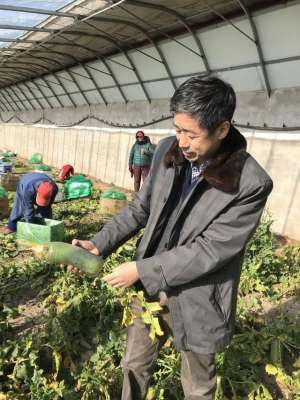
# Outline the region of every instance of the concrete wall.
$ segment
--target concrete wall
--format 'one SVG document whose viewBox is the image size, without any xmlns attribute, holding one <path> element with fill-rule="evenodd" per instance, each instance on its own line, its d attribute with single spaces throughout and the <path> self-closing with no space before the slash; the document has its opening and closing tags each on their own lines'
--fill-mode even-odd
<svg viewBox="0 0 300 400">
<path fill-rule="evenodd" d="M 128 172 L 128 158 L 130 149 L 135 139 L 135 129 L 85 128 L 81 127 L 73 128 L 58 128 L 43 126 L 35 126 L 19 124 L 2 124 L 0 128 L 0 149 L 7 148 L 16 152 L 22 157 L 29 158 L 35 151 L 43 154 L 45 164 L 57 167 L 61 167 L 64 163 L 71 163 L 75 168 L 76 172 L 81 172 L 100 179 L 105 182 L 111 183 L 129 189 L 133 188 L 133 182 Z M 279 233 L 300 240 L 300 183 L 300 133 L 277 133 L 263 132 L 257 133 L 249 132 L 243 132 L 247 138 L 249 151 L 268 172 L 274 180 L 274 188 L 267 205 L 274 219 L 274 230 Z M 173 133 L 167 129 L 148 129 L 144 130 L 150 137 L 153 143 L 157 143 L 161 138 Z"/>
<path fill-rule="evenodd" d="M 158 99 L 149 103 L 145 101 L 138 101 L 125 103 L 114 103 L 107 106 L 101 105 L 81 106 L 76 108 L 69 107 L 19 112 L 0 112 L 0 122 L 34 124 L 38 123 L 45 124 L 52 124 L 58 126 L 70 126 L 78 125 L 86 127 L 96 127 L 105 128 L 115 124 L 128 127 L 143 126 L 151 126 L 151 128 L 164 129 L 169 129 L 171 125 L 170 119 L 153 123 L 154 122 L 170 115 L 169 110 L 169 99 Z M 300 88 L 274 90 L 270 98 L 262 91 L 237 93 L 237 107 L 234 115 L 235 123 L 245 125 L 264 126 L 280 128 L 284 125 L 288 127 L 300 126 L 300 115 L 299 111 L 300 97 Z"/>
<path fill-rule="evenodd" d="M 130 149 L 135 141 L 135 130 L 129 131 L 122 131 L 118 129 L 112 129 L 108 130 L 96 128 L 62 128 L 24 125 L 22 124 L 4 124 L 0 126 L 0 149 L 6 148 L 14 151 L 20 156 L 24 158 L 29 158 L 33 153 L 38 152 L 43 154 L 43 163 L 60 168 L 64 164 L 69 163 L 74 166 L 76 172 L 85 174 L 122 187 L 132 189 L 132 180 L 128 171 L 128 161 Z M 156 132 L 150 136 L 152 143 L 157 143 L 165 134 L 160 134 Z"/>
</svg>

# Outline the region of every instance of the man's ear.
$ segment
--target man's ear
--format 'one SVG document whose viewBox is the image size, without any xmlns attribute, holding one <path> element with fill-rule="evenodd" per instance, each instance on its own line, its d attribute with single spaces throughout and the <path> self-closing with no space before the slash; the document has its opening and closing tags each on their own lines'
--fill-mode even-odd
<svg viewBox="0 0 300 400">
<path fill-rule="evenodd" d="M 218 126 L 217 131 L 217 137 L 219 140 L 223 140 L 227 135 L 229 131 L 231 125 L 229 121 L 224 121 Z"/>
</svg>

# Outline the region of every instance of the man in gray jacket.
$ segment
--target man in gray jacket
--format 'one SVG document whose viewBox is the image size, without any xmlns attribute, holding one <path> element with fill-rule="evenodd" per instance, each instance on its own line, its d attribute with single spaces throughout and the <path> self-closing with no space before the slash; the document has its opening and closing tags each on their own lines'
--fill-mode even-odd
<svg viewBox="0 0 300 400">
<path fill-rule="evenodd" d="M 81 246 L 96 254 L 102 254 L 105 258 L 144 227 L 144 234 L 137 248 L 136 261 L 124 263 L 102 279 L 115 288 L 128 287 L 134 284 L 141 287 L 150 301 L 160 299 L 163 306 L 160 318 L 165 335 L 154 343 L 150 341 L 148 328 L 138 316 L 128 329 L 126 349 L 122 364 L 124 376 L 122 400 L 145 399 L 154 363 L 161 348 L 169 333 L 173 335 L 175 345 L 182 357 L 181 380 L 186 399 L 214 399 L 216 384 L 214 353 L 224 350 L 233 335 L 238 286 L 245 247 L 257 226 L 268 196 L 272 189 L 272 181 L 265 171 L 246 151 L 246 140 L 231 124 L 236 102 L 235 94 L 231 86 L 218 78 L 197 76 L 189 79 L 176 90 L 171 100 L 171 107 L 176 135 L 162 140 L 157 147 L 149 174 L 142 187 L 128 206 L 123 209 L 90 241 L 73 240 L 73 244 Z M 138 315 L 141 309 L 137 302 L 132 308 Z"/>
</svg>

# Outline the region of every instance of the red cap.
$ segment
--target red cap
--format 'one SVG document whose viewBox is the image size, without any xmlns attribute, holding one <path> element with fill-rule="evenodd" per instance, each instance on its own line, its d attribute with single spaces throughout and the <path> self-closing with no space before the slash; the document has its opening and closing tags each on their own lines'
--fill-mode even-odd
<svg viewBox="0 0 300 400">
<path fill-rule="evenodd" d="M 136 134 L 136 138 L 140 137 L 144 137 L 145 135 L 143 131 L 137 131 Z"/>
<path fill-rule="evenodd" d="M 64 180 L 70 177 L 70 175 L 74 175 L 74 169 L 72 165 L 66 164 L 61 169 L 58 177 L 60 180 Z"/>
<path fill-rule="evenodd" d="M 52 197 L 53 191 L 53 185 L 48 181 L 44 181 L 38 186 L 36 196 L 36 202 L 38 206 L 44 207 L 49 205 Z"/>
</svg>

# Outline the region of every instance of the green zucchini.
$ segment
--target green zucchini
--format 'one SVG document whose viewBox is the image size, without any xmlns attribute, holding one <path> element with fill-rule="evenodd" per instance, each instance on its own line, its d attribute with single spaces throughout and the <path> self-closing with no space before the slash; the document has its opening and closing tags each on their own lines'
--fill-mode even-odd
<svg viewBox="0 0 300 400">
<path fill-rule="evenodd" d="M 71 265 L 79 269 L 85 273 L 92 276 L 96 276 L 100 272 L 104 262 L 103 258 L 101 256 L 97 256 L 82 248 L 77 246 L 62 242 L 49 242 L 49 243 L 41 245 L 34 246 L 32 249 L 37 258 L 45 260 L 50 263 L 55 264 L 60 264 Z"/>
</svg>

